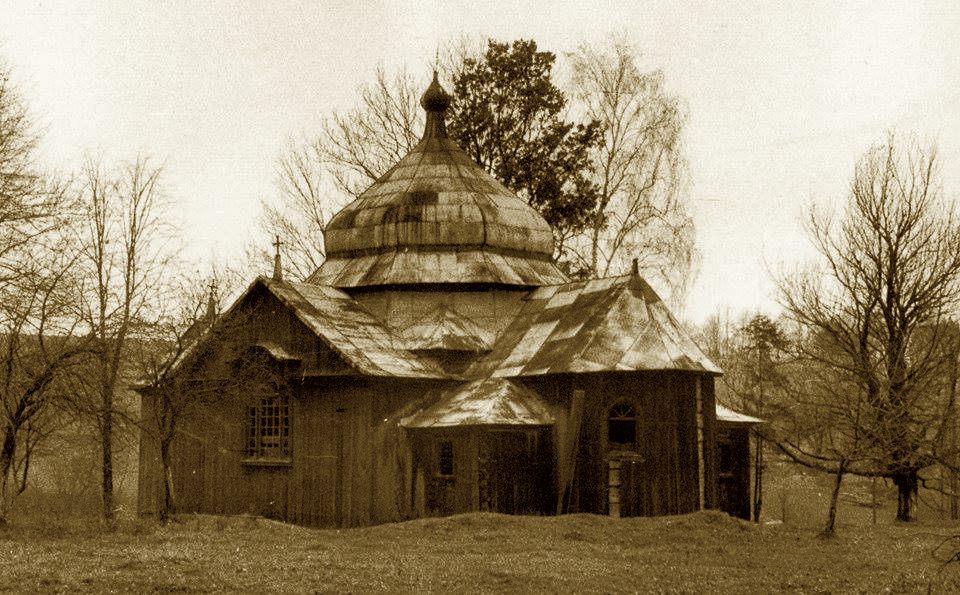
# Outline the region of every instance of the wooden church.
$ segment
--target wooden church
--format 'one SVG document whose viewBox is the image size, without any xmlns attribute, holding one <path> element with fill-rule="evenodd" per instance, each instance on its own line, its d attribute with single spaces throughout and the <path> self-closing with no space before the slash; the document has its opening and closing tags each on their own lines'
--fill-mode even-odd
<svg viewBox="0 0 960 595">
<path fill-rule="evenodd" d="M 539 214 L 476 164 L 447 135 L 443 116 L 451 100 L 435 79 L 421 100 L 427 119 L 421 143 L 331 220 L 325 232 L 326 261 L 304 283 L 261 277 L 218 319 L 172 370 L 184 386 L 207 394 L 190 410 L 172 447 L 171 467 L 179 510 L 220 514 L 250 513 L 310 526 L 355 526 L 474 511 L 526 514 L 590 513 L 643 516 L 684 513 L 718 506 L 718 462 L 714 380 L 721 373 L 686 334 L 651 287 L 638 274 L 572 282 L 551 262 L 555 238 Z M 139 502 L 141 515 L 155 513 L 164 491 L 157 442 L 145 432 L 141 438 Z M 142 388 L 143 416 L 154 415 L 154 392 Z"/>
</svg>

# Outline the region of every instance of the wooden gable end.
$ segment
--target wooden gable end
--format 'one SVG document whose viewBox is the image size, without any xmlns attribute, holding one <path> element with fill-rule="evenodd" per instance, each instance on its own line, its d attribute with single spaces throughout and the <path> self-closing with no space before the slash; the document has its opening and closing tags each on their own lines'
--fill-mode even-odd
<svg viewBox="0 0 960 595">
<path fill-rule="evenodd" d="M 252 287 L 250 292 L 226 314 L 206 336 L 196 358 L 195 373 L 213 379 L 226 377 L 232 373 L 231 365 L 251 349 L 260 349 L 275 360 L 286 362 L 291 372 L 301 376 L 335 376 L 355 374 L 355 370 L 345 358 L 303 323 L 286 305 L 263 285 Z"/>
</svg>

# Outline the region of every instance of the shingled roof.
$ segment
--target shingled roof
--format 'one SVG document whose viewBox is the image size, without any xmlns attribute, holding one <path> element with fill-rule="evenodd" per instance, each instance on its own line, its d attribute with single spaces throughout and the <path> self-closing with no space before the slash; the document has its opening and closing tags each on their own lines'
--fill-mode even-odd
<svg viewBox="0 0 960 595">
<path fill-rule="evenodd" d="M 609 371 L 684 370 L 718 375 L 722 373 L 705 355 L 682 328 L 653 289 L 638 274 L 543 287 L 533 291 L 521 311 L 498 339 L 491 353 L 465 372 L 468 377 L 514 377 L 550 374 Z"/>
<path fill-rule="evenodd" d="M 439 389 L 424 397 L 424 406 L 414 414 L 401 420 L 401 425 L 410 428 L 441 427 L 477 425 L 549 425 L 555 421 L 535 392 L 507 379 L 484 379 L 449 388 Z"/>
<path fill-rule="evenodd" d="M 441 378 L 450 377 L 429 360 L 420 358 L 414 353 L 406 350 L 386 326 L 345 293 L 334 288 L 304 283 L 280 282 L 262 278 L 261 282 L 275 295 L 289 307 L 302 322 L 360 372 L 367 375 L 418 378 Z"/>
<path fill-rule="evenodd" d="M 450 378 L 435 363 L 403 348 L 403 343 L 380 321 L 344 292 L 335 288 L 304 283 L 286 282 L 259 277 L 235 304 L 243 303 L 245 297 L 261 286 L 278 299 L 320 340 L 343 358 L 346 363 L 362 375 L 389 377 L 420 378 Z M 286 359 L 300 356 L 295 353 Z"/>
</svg>

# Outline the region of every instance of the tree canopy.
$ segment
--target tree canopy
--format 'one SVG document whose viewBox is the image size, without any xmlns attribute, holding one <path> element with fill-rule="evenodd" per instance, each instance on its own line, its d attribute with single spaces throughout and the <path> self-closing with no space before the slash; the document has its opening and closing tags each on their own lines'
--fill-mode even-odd
<svg viewBox="0 0 960 595">
<path fill-rule="evenodd" d="M 467 57 L 453 79 L 453 99 L 448 118 L 448 132 L 474 160 L 540 212 L 554 231 L 561 248 L 566 239 L 586 230 L 597 203 L 598 189 L 592 175 L 594 169 L 590 152 L 600 144 L 602 125 L 595 119 L 585 124 L 569 123 L 562 118 L 567 101 L 564 94 L 553 82 L 551 76 L 556 57 L 553 53 L 538 50 L 533 40 L 519 40 L 509 44 L 490 40 L 485 55 L 476 58 Z"/>
<path fill-rule="evenodd" d="M 558 58 L 529 39 L 507 43 L 488 39 L 483 50 L 461 49 L 449 54 L 437 68 L 444 73 L 452 96 L 446 130 L 474 160 L 540 212 L 552 227 L 557 243 L 555 258 L 568 272 L 589 277 L 625 272 L 637 256 L 644 274 L 665 282 L 677 296 L 682 294 L 694 269 L 693 227 L 684 202 L 682 145 L 678 140 L 683 121 L 678 99 L 665 92 L 662 72 L 643 73 L 635 64 L 633 50 L 625 44 L 615 46 L 616 61 L 598 50 L 584 48 L 569 60 L 575 70 L 585 69 L 575 77 L 574 92 L 564 91 L 554 70 Z M 402 68 L 394 77 L 379 69 L 375 81 L 360 88 L 358 107 L 328 116 L 317 139 L 305 147 L 289 146 L 278 159 L 278 202 L 265 204 L 261 228 L 271 241 L 278 235 L 293 273 L 301 277 L 324 256 L 319 239 L 328 216 L 356 196 L 415 146 L 424 122 L 418 100 L 426 87 Z M 609 89 L 606 74 L 620 72 L 620 83 Z M 260 258 L 270 257 L 266 250 L 260 249 Z M 613 92 L 615 100 L 604 101 Z"/>
<path fill-rule="evenodd" d="M 939 184 L 936 149 L 892 135 L 870 149 L 855 168 L 845 211 L 837 218 L 814 208 L 807 222 L 808 233 L 820 256 L 819 266 L 779 278 L 780 303 L 804 333 L 797 349 L 812 371 L 803 391 L 798 391 L 797 419 L 816 416 L 817 439 L 797 433 L 779 436 L 779 444 L 798 461 L 821 469 L 892 478 L 899 491 L 898 520 L 910 520 L 921 473 L 935 463 L 955 467 L 955 449 L 947 431 L 956 413 L 955 393 L 958 347 L 955 317 L 960 300 L 960 221 L 954 204 L 944 198 Z"/>
</svg>

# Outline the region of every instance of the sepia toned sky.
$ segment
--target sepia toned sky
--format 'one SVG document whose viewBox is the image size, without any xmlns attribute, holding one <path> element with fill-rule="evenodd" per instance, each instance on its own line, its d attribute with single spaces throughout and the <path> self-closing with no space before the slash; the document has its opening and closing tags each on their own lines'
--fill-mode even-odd
<svg viewBox="0 0 960 595">
<path fill-rule="evenodd" d="M 0 3 L 0 55 L 14 68 L 14 78 L 45 128 L 44 158 L 58 167 L 74 168 L 86 153 L 122 160 L 148 154 L 165 166 L 166 191 L 179 206 L 185 242 L 196 260 L 237 258 L 253 232 L 259 201 L 274 196 L 275 159 L 289 139 L 310 139 L 331 110 L 352 107 L 358 85 L 372 80 L 378 64 L 390 71 L 404 65 L 427 84 L 438 46 L 460 38 L 534 39 L 540 48 L 562 56 L 582 43 L 600 44 L 610 32 L 622 31 L 643 50 L 643 66 L 665 70 L 668 87 L 683 98 L 688 116 L 685 140 L 690 167 L 691 197 L 703 262 L 683 317 L 698 323 L 717 310 L 776 312 L 768 270 L 790 266 L 811 255 L 799 221 L 807 203 L 836 204 L 843 198 L 857 158 L 892 129 L 937 142 L 947 195 L 960 195 L 960 7 L 951 0 L 821 2 L 741 0 L 696 3 L 658 1 L 448 1 L 274 0 L 270 2 L 203 0 L 5 0 Z"/>
</svg>

